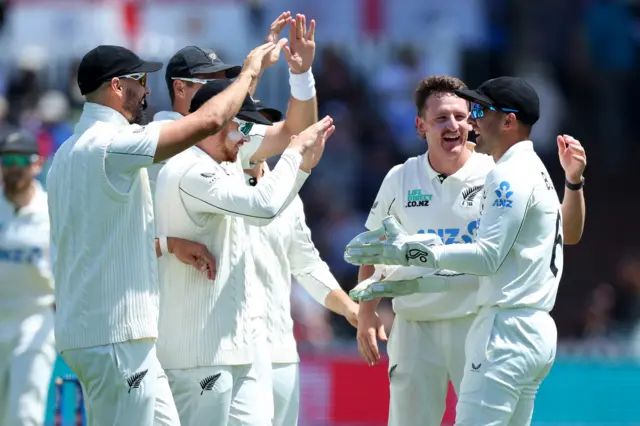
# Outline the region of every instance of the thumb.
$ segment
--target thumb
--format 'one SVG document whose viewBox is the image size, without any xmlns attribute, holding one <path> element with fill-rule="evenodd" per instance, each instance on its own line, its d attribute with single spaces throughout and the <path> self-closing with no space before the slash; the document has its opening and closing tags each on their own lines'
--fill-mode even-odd
<svg viewBox="0 0 640 426">
<path fill-rule="evenodd" d="M 389 216 L 383 220 L 383 224 L 385 231 L 386 236 L 390 239 L 394 239 L 400 235 L 407 235 L 407 233 L 401 225 L 397 221 L 394 216 Z"/>
<path fill-rule="evenodd" d="M 558 150 L 560 156 L 564 155 L 565 152 L 567 148 L 564 140 L 562 136 L 557 136 L 557 140 Z"/>
<path fill-rule="evenodd" d="M 284 45 L 283 48 L 285 55 L 285 59 L 288 61 L 290 61 L 292 56 L 292 54 L 289 46 L 288 45 Z"/>
<path fill-rule="evenodd" d="M 279 40 L 276 45 L 276 51 L 280 51 L 283 47 L 285 47 L 288 42 L 288 40 L 287 38 L 283 38 Z"/>
<path fill-rule="evenodd" d="M 383 324 L 380 324 L 378 328 L 378 336 L 381 341 L 386 342 L 388 339 Z"/>
</svg>

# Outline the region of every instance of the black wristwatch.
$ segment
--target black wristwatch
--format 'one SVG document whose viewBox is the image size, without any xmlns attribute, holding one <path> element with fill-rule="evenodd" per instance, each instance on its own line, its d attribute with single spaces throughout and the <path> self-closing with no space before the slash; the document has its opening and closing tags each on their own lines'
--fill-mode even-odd
<svg viewBox="0 0 640 426">
<path fill-rule="evenodd" d="M 580 183 L 576 183 L 576 184 L 569 182 L 568 179 L 565 178 L 565 185 L 568 189 L 573 191 L 577 191 L 583 188 L 585 180 L 583 176 Z"/>
</svg>

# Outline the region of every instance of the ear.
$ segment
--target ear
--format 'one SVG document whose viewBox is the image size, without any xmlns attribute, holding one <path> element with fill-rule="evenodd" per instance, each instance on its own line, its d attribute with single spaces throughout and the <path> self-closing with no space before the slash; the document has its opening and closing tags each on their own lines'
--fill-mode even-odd
<svg viewBox="0 0 640 426">
<path fill-rule="evenodd" d="M 510 128 L 514 127 L 517 123 L 517 119 L 514 113 L 507 113 L 505 117 L 504 124 L 506 128 Z"/>
<path fill-rule="evenodd" d="M 110 87 L 111 87 L 113 91 L 118 92 L 123 92 L 124 90 L 122 83 L 120 79 L 116 77 L 115 77 L 111 79 L 110 83 Z"/>
<path fill-rule="evenodd" d="M 426 129 L 426 124 L 424 119 L 418 116 L 417 116 L 415 120 L 415 127 L 421 139 L 425 139 L 427 130 Z"/>
<path fill-rule="evenodd" d="M 177 97 L 179 94 L 182 97 L 184 94 L 184 85 L 182 81 L 178 80 L 173 80 L 172 85 L 173 83 L 174 95 Z"/>
</svg>

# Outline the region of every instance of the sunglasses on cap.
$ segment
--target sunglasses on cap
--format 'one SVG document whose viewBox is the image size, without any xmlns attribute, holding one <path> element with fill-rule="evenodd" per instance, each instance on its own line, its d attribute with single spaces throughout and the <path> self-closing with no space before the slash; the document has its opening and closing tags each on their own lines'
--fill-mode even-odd
<svg viewBox="0 0 640 426">
<path fill-rule="evenodd" d="M 204 79 L 196 78 L 176 77 L 172 77 L 172 80 L 176 80 L 194 83 L 205 84 L 214 80 L 216 79 Z"/>
<path fill-rule="evenodd" d="M 514 109 L 486 106 L 476 103 L 472 105 L 470 117 L 473 119 L 477 119 L 481 118 L 485 116 L 485 110 L 487 109 L 493 111 L 500 111 L 510 113 L 518 113 L 519 111 Z"/>
<path fill-rule="evenodd" d="M 5 154 L 0 156 L 0 165 L 3 167 L 26 167 L 30 165 L 35 163 L 38 159 L 38 155 L 28 154 Z"/>
<path fill-rule="evenodd" d="M 253 122 L 249 122 L 238 118 L 234 118 L 231 120 L 239 125 L 238 131 L 244 135 L 242 136 L 248 136 L 250 133 L 252 129 L 254 124 Z"/>
<path fill-rule="evenodd" d="M 143 87 L 146 87 L 147 79 L 147 73 L 135 73 L 131 74 L 128 74 L 116 77 L 122 79 L 130 79 L 138 81 Z"/>
</svg>

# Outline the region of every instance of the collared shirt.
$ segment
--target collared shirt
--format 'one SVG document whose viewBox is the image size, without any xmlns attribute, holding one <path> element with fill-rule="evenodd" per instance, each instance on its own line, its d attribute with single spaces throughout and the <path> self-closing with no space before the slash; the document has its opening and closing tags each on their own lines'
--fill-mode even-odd
<svg viewBox="0 0 640 426">
<path fill-rule="evenodd" d="M 56 249 L 54 268 L 56 283 L 56 343 L 59 351 L 109 344 L 132 340 L 157 337 L 158 296 L 157 263 L 154 240 L 155 234 L 153 207 L 147 169 L 153 163 L 161 126 L 153 123 L 146 126 L 130 125 L 122 114 L 108 107 L 92 103 L 85 103 L 82 115 L 73 134 L 58 150 L 51 165 L 47 181 L 49 211 L 51 219 L 51 243 Z"/>
<path fill-rule="evenodd" d="M 365 225 L 367 229 L 373 230 L 380 227 L 384 218 L 390 215 L 394 216 L 410 234 L 421 233 L 433 233 L 439 235 L 444 244 L 470 243 L 474 240 L 481 203 L 481 196 L 485 178 L 494 165 L 493 158 L 474 152 L 460 170 L 442 180 L 437 172 L 430 165 L 427 154 L 408 159 L 405 163 L 394 167 L 385 177 Z M 394 311 L 409 320 L 422 321 L 438 320 L 462 317 L 477 311 L 476 300 L 476 293 L 471 291 L 446 292 L 448 293 L 419 294 L 397 297 L 393 300 Z"/>
<path fill-rule="evenodd" d="M 436 267 L 481 276 L 477 302 L 479 306 L 496 306 L 504 308 L 525 307 L 550 311 L 554 305 L 563 268 L 562 219 L 561 205 L 546 168 L 535 152 L 531 141 L 523 141 L 514 145 L 501 157 L 485 180 L 480 223 L 475 243 L 452 246 L 432 247 Z"/>
<path fill-rule="evenodd" d="M 49 310 L 54 301 L 53 290 L 54 284 L 52 271 L 49 234 L 50 228 L 46 194 L 39 182 L 34 181 L 36 189 L 33 197 L 28 204 L 18 210 L 5 196 L 0 196 L 0 322 L 18 319 L 30 314 L 35 310 L 45 308 Z"/>
</svg>

